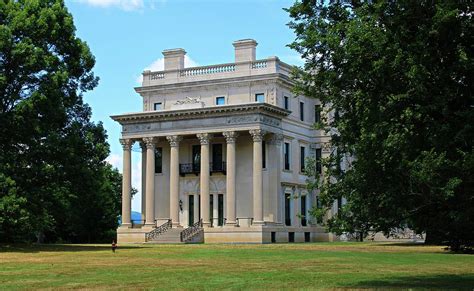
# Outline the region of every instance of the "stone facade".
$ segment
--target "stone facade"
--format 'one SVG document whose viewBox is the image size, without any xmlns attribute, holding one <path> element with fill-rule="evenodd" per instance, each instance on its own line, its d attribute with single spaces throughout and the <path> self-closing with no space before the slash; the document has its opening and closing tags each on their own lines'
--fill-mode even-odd
<svg viewBox="0 0 474 291">
<path fill-rule="evenodd" d="M 135 90 L 143 97 L 143 112 L 111 116 L 123 126 L 121 142 L 124 150 L 122 225 L 118 229 L 118 242 L 144 242 L 146 233 L 171 220 L 173 228 L 186 228 L 201 220 L 203 225 L 205 242 L 254 243 L 320 241 L 333 240 L 332 235 L 326 233 L 307 212 L 316 202 L 317 193 L 309 193 L 306 189 L 306 177 L 302 171 L 304 158 L 317 155 L 322 158 L 329 153 L 330 147 L 329 137 L 312 127 L 319 104 L 319 100 L 291 94 L 291 67 L 275 57 L 259 60 L 255 59 L 256 42 L 252 40 L 235 41 L 235 62 L 220 65 L 184 68 L 184 57 L 186 52 L 182 49 L 164 50 L 165 70 L 159 72 L 143 71 L 143 84 Z M 142 147 L 142 193 L 142 222 L 130 222 L 131 156 L 131 145 L 138 141 Z"/>
</svg>

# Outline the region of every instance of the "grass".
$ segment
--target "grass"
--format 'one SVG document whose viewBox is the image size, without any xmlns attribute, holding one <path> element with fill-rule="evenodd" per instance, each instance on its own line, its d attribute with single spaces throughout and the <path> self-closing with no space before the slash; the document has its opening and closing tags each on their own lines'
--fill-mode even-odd
<svg viewBox="0 0 474 291">
<path fill-rule="evenodd" d="M 85 289 L 240 289 L 267 289 L 378 288 L 465 289 L 472 290 L 474 286 L 474 256 L 448 253 L 438 246 L 406 245 L 383 243 L 313 243 L 309 244 L 237 245 L 214 245 L 210 244 L 190 245 L 132 245 L 120 246 L 115 255 L 108 245 L 51 245 L 29 246 L 0 246 L 0 289 L 37 289 L 41 288 L 58 289 L 80 288 Z"/>
</svg>

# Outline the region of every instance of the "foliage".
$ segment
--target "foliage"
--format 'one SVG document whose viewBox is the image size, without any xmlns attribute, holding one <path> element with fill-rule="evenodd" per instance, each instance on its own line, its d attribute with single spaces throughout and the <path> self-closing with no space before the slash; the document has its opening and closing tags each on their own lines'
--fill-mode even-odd
<svg viewBox="0 0 474 291">
<path fill-rule="evenodd" d="M 101 123 L 95 124 L 90 121 L 91 111 L 88 105 L 83 103 L 82 93 L 96 87 L 98 80 L 92 72 L 95 61 L 86 43 L 76 37 L 73 20 L 62 0 L 23 0 L 17 1 L 1 0 L 0 5 L 0 125 L 0 218 L 0 241 L 32 240 L 61 241 L 88 241 L 101 239 L 100 234 L 116 227 L 120 203 L 120 174 L 104 161 L 109 152 L 105 131 Z"/>
<path fill-rule="evenodd" d="M 334 217 L 327 221 L 328 228 L 336 233 L 349 232 L 365 233 L 369 230 L 383 231 L 388 236 L 395 228 L 410 227 L 419 233 L 427 232 L 427 242 L 447 242 L 454 250 L 474 245 L 474 159 L 473 142 L 474 138 L 473 61 L 473 33 L 474 29 L 472 4 L 468 1 L 333 1 L 303 0 L 295 3 L 288 11 L 292 19 L 289 25 L 296 34 L 296 39 L 290 46 L 301 54 L 305 61 L 304 67 L 295 72 L 296 93 L 320 99 L 328 112 L 322 123 L 332 136 L 333 151 L 325 162 L 327 177 L 317 182 L 321 190 L 320 199 L 325 210 L 329 210 L 337 198 L 346 197 L 347 202 Z"/>
</svg>

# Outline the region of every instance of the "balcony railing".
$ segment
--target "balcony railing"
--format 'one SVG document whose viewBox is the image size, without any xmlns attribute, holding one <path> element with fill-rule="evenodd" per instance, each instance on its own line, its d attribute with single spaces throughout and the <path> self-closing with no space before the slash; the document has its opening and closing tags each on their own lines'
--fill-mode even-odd
<svg viewBox="0 0 474 291">
<path fill-rule="evenodd" d="M 187 174 L 193 174 L 197 175 L 201 172 L 200 165 L 201 164 L 188 163 L 186 164 L 180 164 L 179 171 L 180 169 L 180 174 L 181 176 L 185 176 Z M 222 162 L 218 163 L 211 163 L 209 164 L 210 174 L 215 173 L 221 173 L 226 174 L 226 162 Z"/>
</svg>

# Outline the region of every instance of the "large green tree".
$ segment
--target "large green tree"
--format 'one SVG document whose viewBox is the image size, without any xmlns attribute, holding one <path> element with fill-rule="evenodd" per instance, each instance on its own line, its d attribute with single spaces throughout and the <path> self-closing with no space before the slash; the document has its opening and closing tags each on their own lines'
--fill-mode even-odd
<svg viewBox="0 0 474 291">
<path fill-rule="evenodd" d="M 103 125 L 91 122 L 91 109 L 84 103 L 81 94 L 96 87 L 98 80 L 92 72 L 95 60 L 86 43 L 76 37 L 73 19 L 62 0 L 0 0 L 0 240 L 6 241 L 29 240 L 44 240 L 88 241 L 101 239 L 103 235 L 116 227 L 120 204 L 120 174 L 104 161 L 110 152 Z"/>
<path fill-rule="evenodd" d="M 456 249 L 474 244 L 474 103 L 473 94 L 474 13 L 471 1 L 443 0 L 401 1 L 334 1 L 304 0 L 296 2 L 288 11 L 292 19 L 290 26 L 296 34 L 296 39 L 290 46 L 300 53 L 305 60 L 304 67 L 294 75 L 297 81 L 296 92 L 320 99 L 329 113 L 318 126 L 330 130 L 334 147 L 331 156 L 324 161 L 328 171 L 327 178 L 320 181 L 322 209 L 314 211 L 320 218 L 336 199 L 345 197 L 347 202 L 333 218 L 327 221 L 328 228 L 336 233 L 349 232 L 367 233 L 370 229 L 390 234 L 399 227 L 408 227 L 427 234 L 427 242 L 446 242 Z"/>
</svg>

